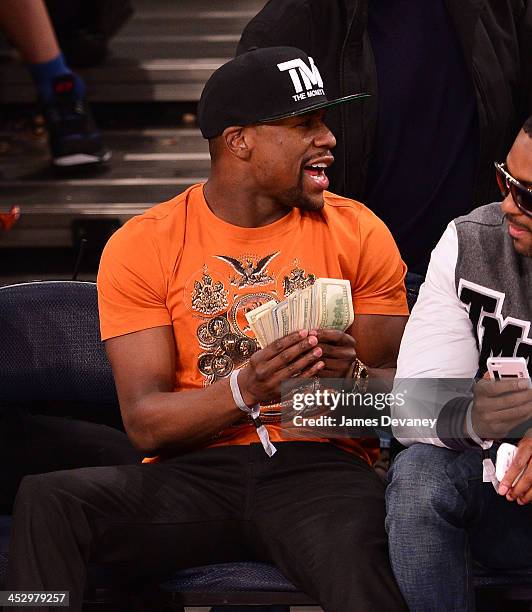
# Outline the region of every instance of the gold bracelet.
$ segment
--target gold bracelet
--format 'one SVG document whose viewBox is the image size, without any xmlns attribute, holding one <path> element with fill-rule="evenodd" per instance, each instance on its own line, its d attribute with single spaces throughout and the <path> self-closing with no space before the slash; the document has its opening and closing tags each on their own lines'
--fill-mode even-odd
<svg viewBox="0 0 532 612">
<path fill-rule="evenodd" d="M 366 392 L 368 387 L 369 381 L 369 374 L 367 366 L 359 359 L 355 358 L 352 377 L 354 382 L 354 388 L 361 392 Z"/>
</svg>

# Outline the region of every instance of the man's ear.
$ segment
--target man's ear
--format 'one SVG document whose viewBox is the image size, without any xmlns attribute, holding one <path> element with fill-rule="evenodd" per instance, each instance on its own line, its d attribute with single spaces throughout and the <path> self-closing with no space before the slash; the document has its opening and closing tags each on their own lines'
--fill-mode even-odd
<svg viewBox="0 0 532 612">
<path fill-rule="evenodd" d="M 223 139 L 228 150 L 234 155 L 240 159 L 245 160 L 249 159 L 250 151 L 247 140 L 247 132 L 244 127 L 238 126 L 232 126 L 225 129 L 223 133 Z"/>
</svg>

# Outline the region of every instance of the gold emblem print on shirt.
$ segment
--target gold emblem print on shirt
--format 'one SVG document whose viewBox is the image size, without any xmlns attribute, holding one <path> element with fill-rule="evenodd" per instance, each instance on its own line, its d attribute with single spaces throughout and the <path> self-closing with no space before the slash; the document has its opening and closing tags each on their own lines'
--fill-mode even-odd
<svg viewBox="0 0 532 612">
<path fill-rule="evenodd" d="M 221 281 L 214 281 L 212 277 L 208 273 L 207 266 L 204 266 L 202 279 L 194 281 L 194 288 L 191 293 L 191 305 L 193 310 L 203 315 L 209 315 L 226 310 L 229 304 L 227 299 L 228 293 Z"/>
<path fill-rule="evenodd" d="M 316 279 L 315 275 L 310 273 L 306 274 L 305 270 L 299 266 L 297 258 L 292 265 L 296 266 L 290 271 L 288 275 L 283 277 L 283 290 L 285 297 L 297 290 L 304 289 L 309 286 L 313 285 Z"/>
<path fill-rule="evenodd" d="M 280 253 L 278 251 L 260 259 L 253 255 L 244 255 L 238 258 L 221 255 L 212 256 L 229 264 L 237 274 L 237 275 L 230 278 L 231 285 L 241 288 L 255 286 L 263 286 L 271 283 L 275 280 L 268 272 L 266 268 L 271 261 Z"/>
<path fill-rule="evenodd" d="M 229 312 L 213 317 L 199 325 L 196 332 L 201 351 L 198 358 L 198 369 L 205 379 L 204 386 L 209 385 L 220 379 L 228 376 L 234 368 L 244 366 L 252 355 L 259 349 L 258 344 L 244 314 L 275 298 L 275 294 L 259 292 L 234 296 Z"/>
</svg>

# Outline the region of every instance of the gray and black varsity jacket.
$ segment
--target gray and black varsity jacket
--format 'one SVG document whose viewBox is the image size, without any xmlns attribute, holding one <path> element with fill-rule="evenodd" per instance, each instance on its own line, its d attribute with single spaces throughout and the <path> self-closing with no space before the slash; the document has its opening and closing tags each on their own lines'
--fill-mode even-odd
<svg viewBox="0 0 532 612">
<path fill-rule="evenodd" d="M 469 393 L 455 381 L 471 381 L 487 371 L 486 360 L 491 356 L 519 356 L 525 358 L 532 376 L 532 258 L 519 255 L 515 250 L 499 202 L 475 209 L 468 215 L 456 219 L 450 223 L 432 254 L 426 280 L 421 288 L 418 300 L 413 309 L 402 340 L 398 362 L 396 385 L 407 385 L 411 399 L 401 407 L 395 406 L 393 416 L 400 419 L 425 416 L 437 417 L 437 426 L 430 431 L 400 425 L 393 432 L 403 443 L 426 442 L 457 449 L 470 447 L 472 443 L 462 434 L 464 417 L 471 398 Z"/>
</svg>

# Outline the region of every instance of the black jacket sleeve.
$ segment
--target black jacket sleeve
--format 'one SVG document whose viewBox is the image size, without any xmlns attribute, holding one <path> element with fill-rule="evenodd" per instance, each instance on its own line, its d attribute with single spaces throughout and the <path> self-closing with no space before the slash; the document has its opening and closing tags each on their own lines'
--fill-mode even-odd
<svg viewBox="0 0 532 612">
<path fill-rule="evenodd" d="M 442 443 L 449 448 L 455 450 L 463 450 L 471 448 L 478 448 L 478 445 L 464 435 L 463 427 L 464 421 L 468 407 L 473 397 L 457 397 L 447 402 L 438 417 L 437 424 L 437 434 Z"/>
</svg>

